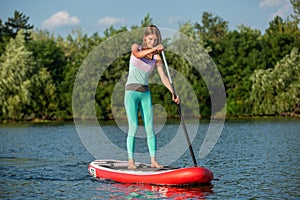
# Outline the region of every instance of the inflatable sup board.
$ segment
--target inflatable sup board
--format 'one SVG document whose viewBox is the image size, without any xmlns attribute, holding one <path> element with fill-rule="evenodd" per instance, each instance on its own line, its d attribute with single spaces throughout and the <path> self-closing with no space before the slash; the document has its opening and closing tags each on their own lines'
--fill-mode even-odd
<svg viewBox="0 0 300 200">
<path fill-rule="evenodd" d="M 206 168 L 202 167 L 175 168 L 171 167 L 157 168 L 152 168 L 150 164 L 139 163 L 135 163 L 137 169 L 128 169 L 128 161 L 112 160 L 95 160 L 89 164 L 88 169 L 91 176 L 101 179 L 106 180 L 111 180 L 115 182 L 124 183 L 139 183 L 143 184 L 164 185 L 205 185 L 210 184 L 213 178 L 213 174 L 212 171 Z"/>
</svg>

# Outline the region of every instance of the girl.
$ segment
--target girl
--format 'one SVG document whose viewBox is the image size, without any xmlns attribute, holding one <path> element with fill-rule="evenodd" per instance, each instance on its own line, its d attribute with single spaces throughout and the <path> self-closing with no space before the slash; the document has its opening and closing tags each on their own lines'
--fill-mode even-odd
<svg viewBox="0 0 300 200">
<path fill-rule="evenodd" d="M 178 97 L 174 98 L 172 88 L 168 78 L 164 73 L 162 60 L 159 54 L 164 48 L 161 43 L 162 41 L 161 35 L 159 30 L 154 24 L 145 29 L 142 45 L 132 44 L 129 68 L 129 72 L 125 88 L 125 95 L 124 102 L 129 126 L 127 140 L 128 162 L 128 169 L 136 169 L 133 156 L 134 148 L 134 138 L 138 128 L 138 112 L 139 108 L 142 116 L 147 137 L 147 143 L 151 159 L 151 166 L 157 168 L 163 167 L 155 160 L 156 141 L 153 124 L 153 115 L 151 95 L 148 84 L 149 76 L 155 66 L 156 66 L 162 82 L 165 86 L 172 94 L 172 100 L 177 103 L 181 102 Z"/>
</svg>

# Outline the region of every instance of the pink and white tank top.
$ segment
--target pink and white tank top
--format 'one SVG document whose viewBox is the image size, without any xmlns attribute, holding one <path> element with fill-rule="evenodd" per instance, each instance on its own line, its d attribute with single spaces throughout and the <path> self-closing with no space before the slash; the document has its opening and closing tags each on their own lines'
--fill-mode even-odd
<svg viewBox="0 0 300 200">
<path fill-rule="evenodd" d="M 155 66 L 157 60 L 157 56 L 155 54 L 152 60 L 147 59 L 143 58 L 139 59 L 137 58 L 132 54 L 131 53 L 129 68 L 129 72 L 126 85 L 133 84 L 149 85 L 148 84 L 148 80 L 151 73 Z"/>
</svg>

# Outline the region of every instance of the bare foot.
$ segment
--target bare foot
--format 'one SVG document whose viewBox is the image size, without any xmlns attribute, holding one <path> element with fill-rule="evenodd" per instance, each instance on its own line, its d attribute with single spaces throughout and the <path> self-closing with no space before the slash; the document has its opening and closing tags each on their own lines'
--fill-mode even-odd
<svg viewBox="0 0 300 200">
<path fill-rule="evenodd" d="M 151 160 L 151 167 L 156 168 L 162 168 L 164 167 L 157 162 L 158 161 L 152 160 Z"/>
<path fill-rule="evenodd" d="M 136 167 L 133 159 L 129 159 L 128 164 L 128 169 L 136 169 Z"/>
</svg>

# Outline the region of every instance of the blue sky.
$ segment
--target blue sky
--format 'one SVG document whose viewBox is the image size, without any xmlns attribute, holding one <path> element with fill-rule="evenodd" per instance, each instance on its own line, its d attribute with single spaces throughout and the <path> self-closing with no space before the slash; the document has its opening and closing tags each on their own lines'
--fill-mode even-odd
<svg viewBox="0 0 300 200">
<path fill-rule="evenodd" d="M 210 12 L 220 17 L 229 22 L 229 26 L 231 30 L 242 24 L 263 31 L 268 27 L 270 21 L 277 15 L 285 18 L 293 13 L 293 11 L 290 0 L 164 0 L 160 1 L 156 0 L 149 1 L 141 0 L 63 0 L 0 0 L 0 17 L 4 23 L 8 17 L 12 17 L 15 10 L 23 12 L 26 16 L 30 17 L 29 22 L 37 28 L 42 29 L 46 29 L 56 34 L 63 35 L 70 33 L 72 29 L 81 28 L 84 33 L 91 34 L 97 31 L 101 35 L 108 26 L 112 25 L 116 28 L 123 26 L 139 25 L 142 19 L 149 13 L 155 24 L 162 28 L 178 30 L 180 23 L 189 22 L 193 23 L 201 21 L 202 12 Z"/>
</svg>

